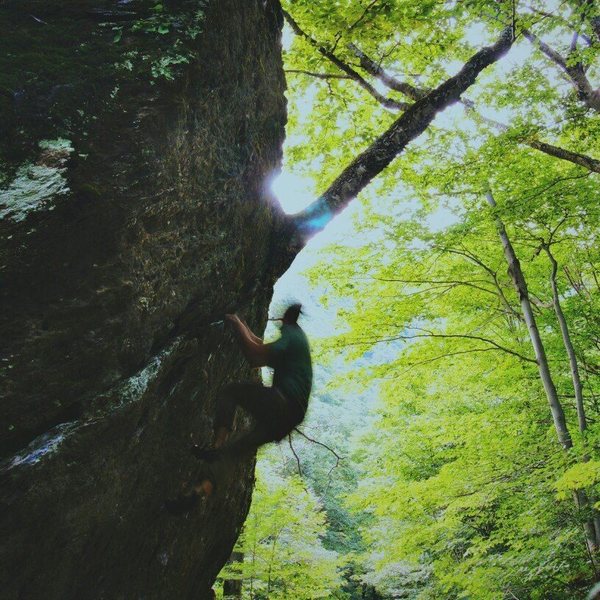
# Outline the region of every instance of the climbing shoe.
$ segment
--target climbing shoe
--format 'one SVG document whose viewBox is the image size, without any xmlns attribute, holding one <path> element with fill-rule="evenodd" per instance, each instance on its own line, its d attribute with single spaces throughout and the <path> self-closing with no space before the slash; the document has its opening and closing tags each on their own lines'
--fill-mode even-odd
<svg viewBox="0 0 600 600">
<path fill-rule="evenodd" d="M 216 490 L 216 482 L 214 476 L 208 469 L 204 468 L 198 475 L 198 483 L 194 484 L 188 491 L 182 491 L 174 498 L 166 500 L 164 504 L 166 510 L 171 514 L 175 516 L 186 514 L 196 507 L 201 499 L 210 497 Z"/>
<path fill-rule="evenodd" d="M 180 516 L 189 512 L 198 505 L 200 495 L 193 488 L 190 492 L 178 494 L 177 498 L 167 499 L 164 505 L 166 509 L 171 515 Z"/>
<path fill-rule="evenodd" d="M 219 450 L 214 448 L 210 448 L 204 447 L 198 445 L 194 445 L 190 448 L 192 455 L 198 459 L 203 460 L 207 462 L 212 462 L 219 457 Z"/>
</svg>

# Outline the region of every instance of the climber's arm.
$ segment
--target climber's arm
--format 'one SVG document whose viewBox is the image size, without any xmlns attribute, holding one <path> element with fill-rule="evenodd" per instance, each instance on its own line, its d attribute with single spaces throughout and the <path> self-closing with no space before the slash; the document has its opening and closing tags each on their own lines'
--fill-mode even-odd
<svg viewBox="0 0 600 600">
<path fill-rule="evenodd" d="M 244 319 L 240 319 L 242 323 L 246 328 L 247 332 L 250 337 L 254 342 L 259 344 L 263 344 L 263 343 L 262 339 L 254 334 Z"/>
<path fill-rule="evenodd" d="M 261 339 L 256 336 L 245 323 L 241 321 L 237 315 L 226 315 L 226 319 L 232 324 L 238 336 L 242 351 L 251 366 L 256 367 L 266 366 L 268 358 L 268 349 Z"/>
</svg>

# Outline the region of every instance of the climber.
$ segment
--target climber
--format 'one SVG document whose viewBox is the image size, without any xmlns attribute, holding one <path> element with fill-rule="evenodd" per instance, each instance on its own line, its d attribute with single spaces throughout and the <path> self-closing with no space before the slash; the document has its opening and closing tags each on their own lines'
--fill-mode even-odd
<svg viewBox="0 0 600 600">
<path fill-rule="evenodd" d="M 212 448 L 193 447 L 192 452 L 196 457 L 210 463 L 227 458 L 244 456 L 254 453 L 258 447 L 266 443 L 280 441 L 294 429 L 304 418 L 312 385 L 312 369 L 309 345 L 305 333 L 297 323 L 301 310 L 301 304 L 292 304 L 286 310 L 281 320 L 281 336 L 274 342 L 266 344 L 252 332 L 248 325 L 235 314 L 226 315 L 226 319 L 233 327 L 238 337 L 242 352 L 252 367 L 270 366 L 274 369 L 272 388 L 257 382 L 234 383 L 225 387 L 219 395 L 214 430 L 214 443 Z M 210 496 L 215 489 L 214 476 L 205 474 L 195 486 L 167 504 L 167 508 L 173 513 L 183 513 L 192 508 L 202 496 Z M 229 441 L 237 405 L 253 416 L 255 421 L 253 428 L 236 439 Z"/>
</svg>

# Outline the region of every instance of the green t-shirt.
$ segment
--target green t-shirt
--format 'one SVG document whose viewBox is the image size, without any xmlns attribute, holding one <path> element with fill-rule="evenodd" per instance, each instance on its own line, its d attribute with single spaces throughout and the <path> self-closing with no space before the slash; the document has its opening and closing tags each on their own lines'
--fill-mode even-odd
<svg viewBox="0 0 600 600">
<path fill-rule="evenodd" d="M 298 325 L 283 324 L 281 328 L 281 338 L 268 345 L 268 365 L 274 369 L 273 386 L 277 388 L 288 398 L 300 401 L 304 409 L 306 409 L 312 385 L 312 368 L 309 344 L 306 335 Z"/>
</svg>

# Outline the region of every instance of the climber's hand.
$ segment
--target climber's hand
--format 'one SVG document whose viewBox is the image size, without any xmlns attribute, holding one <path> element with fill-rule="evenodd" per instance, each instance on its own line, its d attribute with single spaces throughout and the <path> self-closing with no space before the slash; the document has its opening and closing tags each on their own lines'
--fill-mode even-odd
<svg viewBox="0 0 600 600">
<path fill-rule="evenodd" d="M 237 314 L 226 314 L 225 316 L 225 320 L 229 322 L 233 325 L 241 325 L 242 323 L 241 319 L 239 318 Z"/>
<path fill-rule="evenodd" d="M 248 328 L 244 323 L 238 316 L 237 314 L 225 314 L 225 322 L 229 323 L 234 329 L 238 335 L 242 335 Z"/>
</svg>

